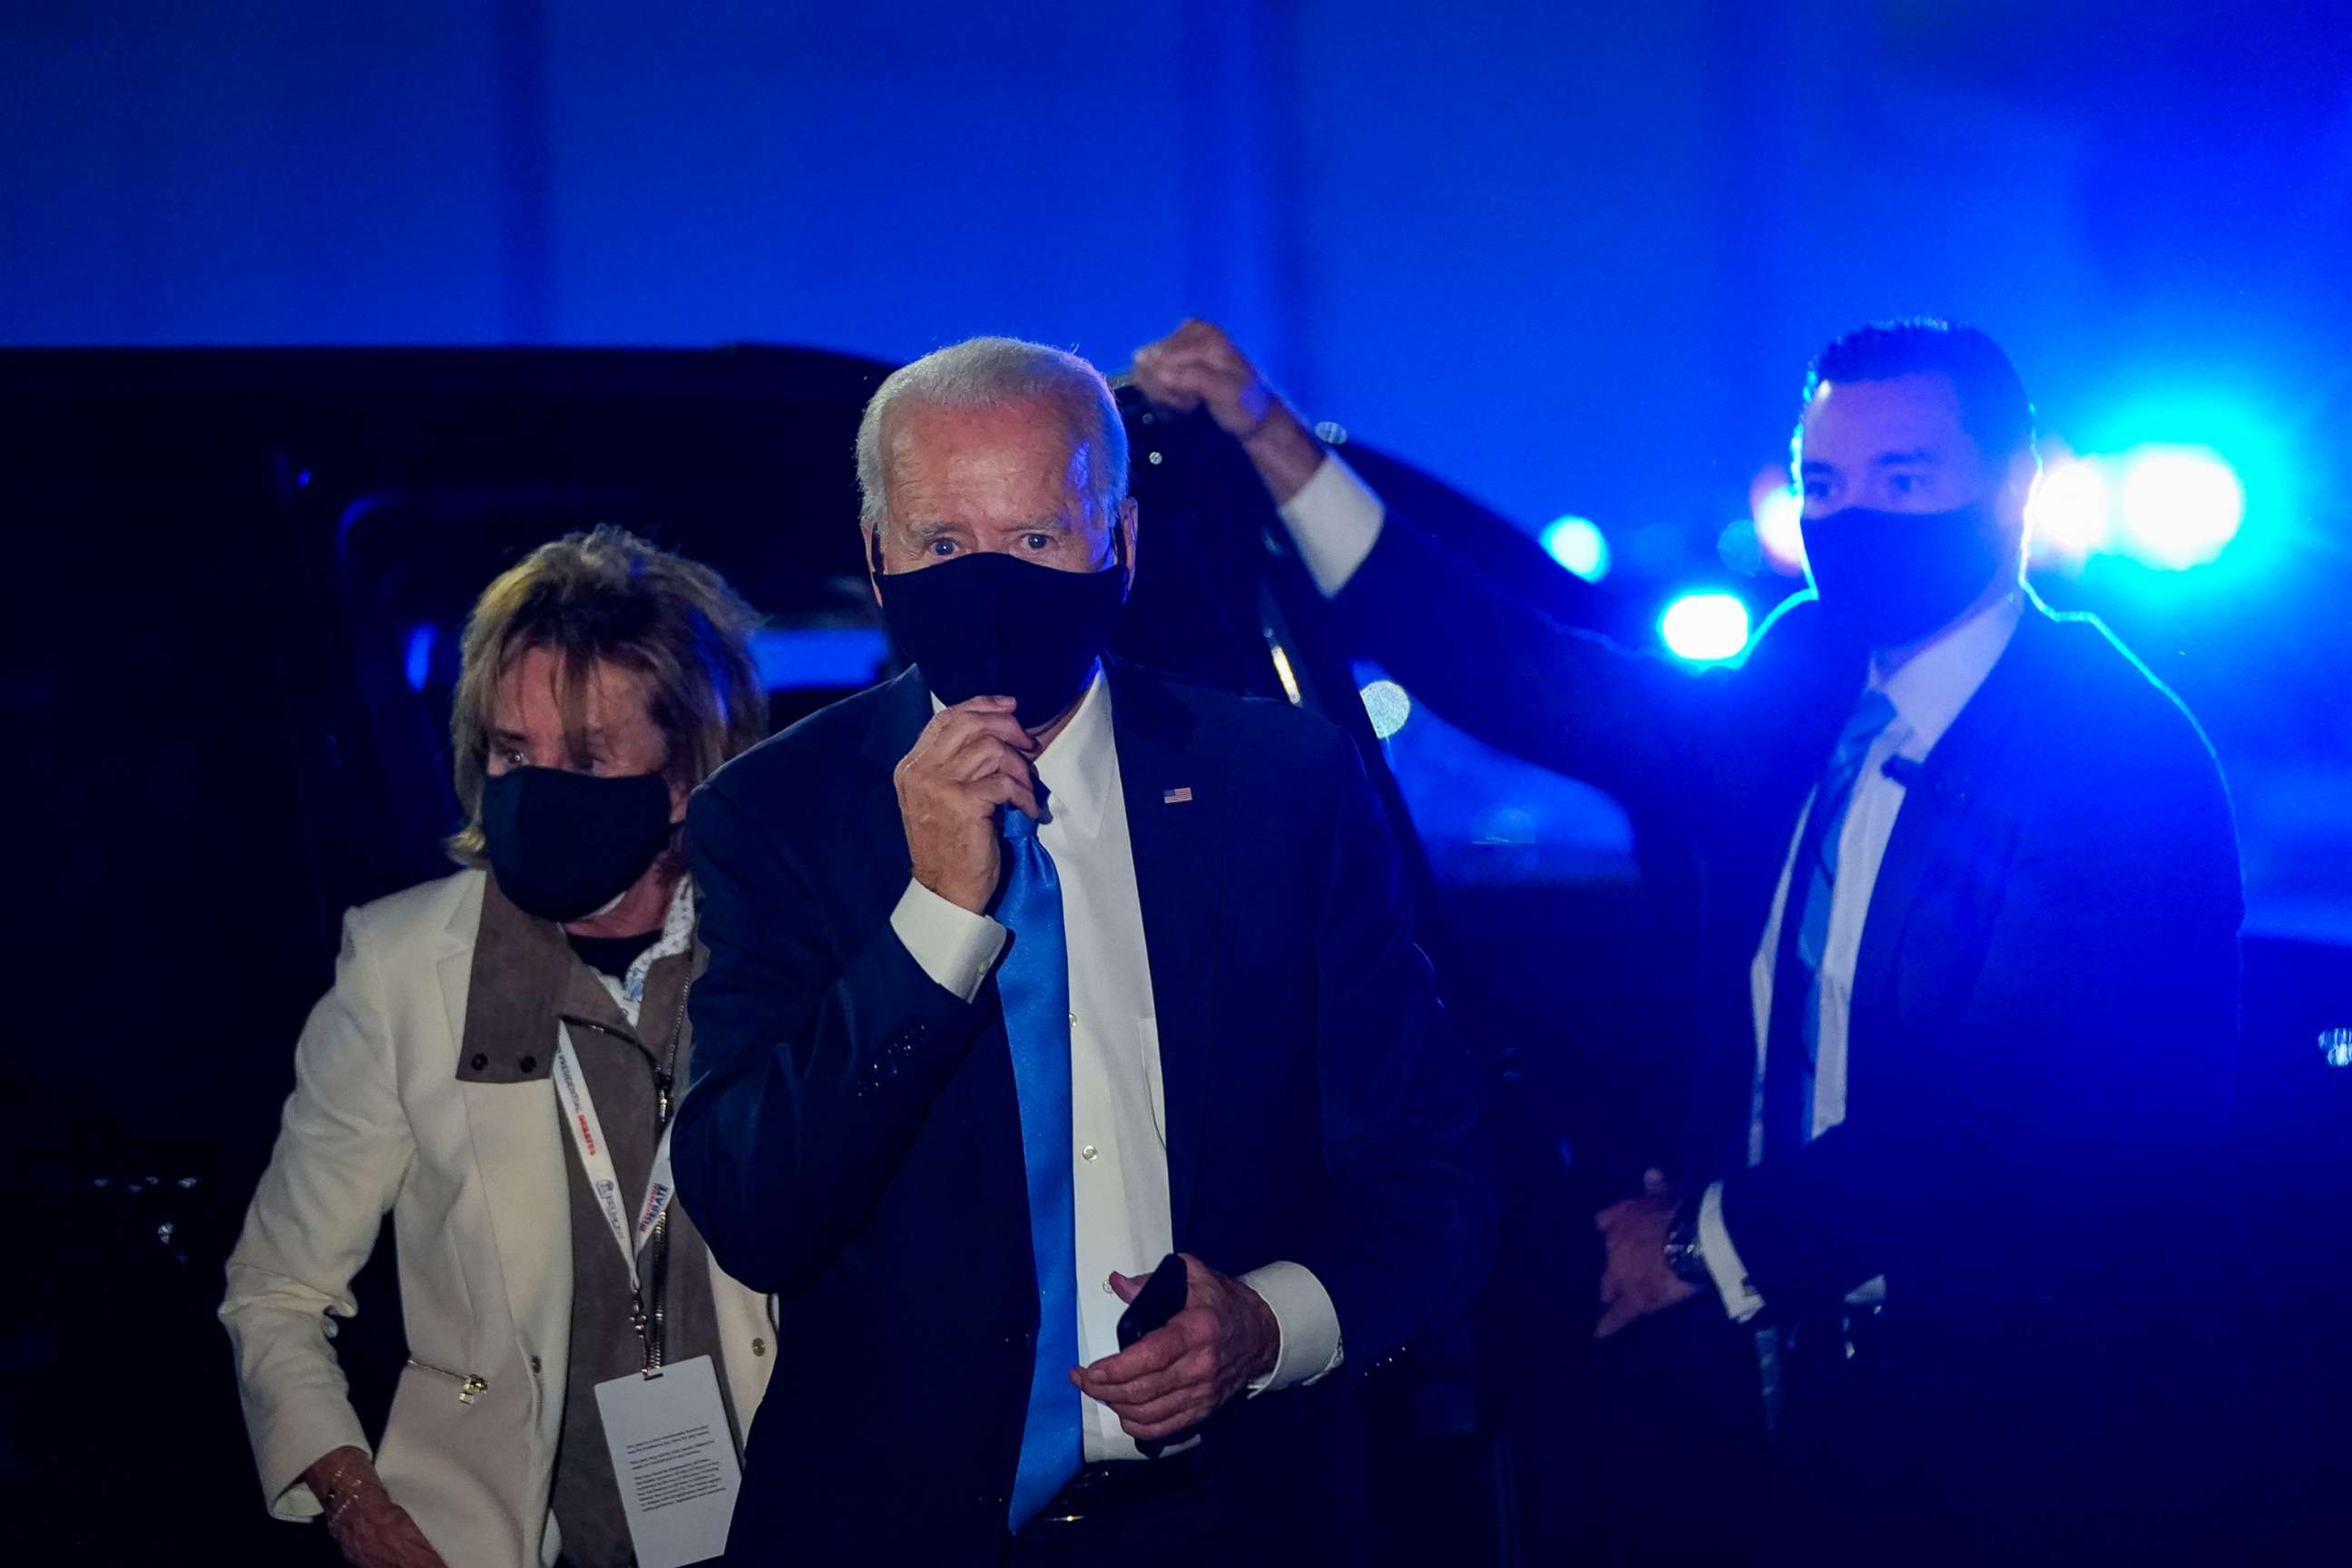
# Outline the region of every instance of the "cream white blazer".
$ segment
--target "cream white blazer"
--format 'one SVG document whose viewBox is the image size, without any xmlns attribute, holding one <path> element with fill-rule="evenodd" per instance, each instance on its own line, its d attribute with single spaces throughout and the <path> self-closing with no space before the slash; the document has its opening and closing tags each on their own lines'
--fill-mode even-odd
<svg viewBox="0 0 2352 1568">
<path fill-rule="evenodd" d="M 349 911 L 333 987 L 312 1011 L 297 1047 L 297 1079 L 274 1152 L 229 1261 L 222 1317 L 233 1342 L 243 1405 L 266 1499 L 273 1514 L 300 1520 L 320 1511 L 300 1473 L 335 1447 L 368 1448 L 331 1344 L 334 1319 L 358 1310 L 349 1283 L 371 1254 L 387 1210 L 396 1231 L 402 1312 L 410 1352 L 374 1463 L 386 1487 L 453 1568 L 552 1568 L 561 1548 L 548 1503 L 565 1393 L 573 1284 L 568 1175 L 552 1084 L 482 1086 L 456 1079 L 485 875 L 467 870 Z M 774 1332 L 767 1301 L 711 1267 L 722 1365 L 739 1422 L 747 1432 L 773 1363 Z"/>
</svg>

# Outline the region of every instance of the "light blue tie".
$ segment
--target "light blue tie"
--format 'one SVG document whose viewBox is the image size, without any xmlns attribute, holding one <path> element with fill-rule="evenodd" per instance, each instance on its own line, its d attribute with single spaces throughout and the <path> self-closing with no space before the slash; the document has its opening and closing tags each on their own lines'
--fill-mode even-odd
<svg viewBox="0 0 2352 1568">
<path fill-rule="evenodd" d="M 996 918 L 1013 932 L 1010 946 L 996 973 L 1018 1096 L 1039 1307 L 1032 1380 L 1017 1471 L 1008 1510 L 1008 1526 L 1016 1533 L 1052 1500 L 1083 1467 L 1081 1396 L 1066 1374 L 1078 1362 L 1074 1204 L 1071 1164 L 1072 1120 L 1068 968 L 1060 888 L 1053 860 L 1036 837 L 1036 823 L 1014 807 L 1003 812 L 1008 855 L 1005 885 Z"/>
<path fill-rule="evenodd" d="M 1864 763 L 1874 742 L 1896 715 L 1893 703 L 1882 691 L 1868 689 L 1840 733 L 1813 808 L 1821 821 L 1818 847 L 1810 868 L 1799 941 L 1800 957 L 1817 978 L 1824 953 L 1844 824 Z M 1808 1009 L 1807 1043 L 1811 1046 L 1818 1037 L 1818 999 Z"/>
<path fill-rule="evenodd" d="M 1843 828 L 1871 745 L 1897 714 L 1890 699 L 1875 689 L 1865 691 L 1841 731 L 1815 795 L 1790 876 L 1775 974 L 1772 1005 L 1768 1031 L 1764 1114 L 1767 1154 L 1782 1155 L 1810 1141 L 1820 1026 L 1820 973 L 1832 905 Z"/>
</svg>

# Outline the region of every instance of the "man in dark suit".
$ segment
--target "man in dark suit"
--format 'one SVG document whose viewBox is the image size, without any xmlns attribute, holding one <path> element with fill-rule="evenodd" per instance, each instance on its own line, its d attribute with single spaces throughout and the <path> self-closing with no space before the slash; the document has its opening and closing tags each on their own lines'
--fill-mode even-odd
<svg viewBox="0 0 2352 1568">
<path fill-rule="evenodd" d="M 1476 1141 L 1476 1089 L 1408 929 L 1397 853 L 1346 736 L 1298 710 L 1180 686 L 1102 655 L 1137 560 L 1124 428 L 1102 377 L 1070 354 L 985 338 L 942 350 L 888 377 L 866 410 L 858 458 L 877 597 L 915 669 L 810 718 L 724 769 L 694 800 L 689 829 L 710 964 L 692 993 L 698 1075 L 676 1123 L 679 1196 L 731 1271 L 782 1296 L 772 1410 L 751 1432 L 729 1560 L 755 1563 L 1191 1563 L 1210 1548 L 1346 1549 L 1364 1527 L 1352 1379 L 1467 1305 L 1488 1265 L 1493 1206 Z M 1181 1252 L 1181 1310 L 1123 1351 L 1119 1315 L 1165 1255 Z"/>
<path fill-rule="evenodd" d="M 1164 405 L 1205 407 L 1249 450 L 1315 576 L 1366 647 L 1431 707 L 1507 750 L 1601 785 L 1672 824 L 1702 873 L 1699 1026 L 1719 1066 L 1702 1081 L 1693 1147 L 1603 1215 L 1602 1338 L 1670 1310 L 1692 1358 L 1728 1367 L 1727 1323 L 1755 1336 L 1778 1470 L 1752 1497 L 1774 1560 L 2099 1559 L 2130 1546 L 2183 1552 L 2219 1494 L 2198 1426 L 2212 1416 L 2217 1163 L 2235 1020 L 2241 889 L 2231 811 L 2211 752 L 2186 711 L 2093 619 L 2053 615 L 2021 583 L 2026 502 L 2037 472 L 2031 405 L 2008 358 L 1980 332 L 1918 321 L 1862 330 L 1829 346 L 1809 377 L 1798 448 L 1812 593 L 1782 606 L 1739 664 L 1696 677 L 1549 621 L 1381 506 L 1213 327 L 1195 322 L 1138 355 L 1139 383 Z M 1742 1478 L 1717 1472 L 1674 1483 L 1692 1503 L 1741 1496 Z M 1702 1529 L 1658 1522 L 1663 1556 Z M 1690 1394 L 1655 1380 L 1659 1403 Z"/>
</svg>

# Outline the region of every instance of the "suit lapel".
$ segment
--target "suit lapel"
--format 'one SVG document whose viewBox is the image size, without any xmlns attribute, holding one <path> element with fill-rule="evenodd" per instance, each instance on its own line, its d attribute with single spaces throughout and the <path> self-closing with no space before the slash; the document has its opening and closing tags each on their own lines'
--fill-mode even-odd
<svg viewBox="0 0 2352 1568">
<path fill-rule="evenodd" d="M 571 1293 L 571 1231 L 566 1214 L 568 1189 L 561 1180 L 551 1186 L 547 1173 L 562 1170 L 567 1152 L 562 1146 L 552 1089 L 545 1080 L 517 1083 L 460 1081 L 458 1087 L 495 1244 L 509 1315 L 532 1343 L 560 1354 L 568 1339 L 569 1321 L 537 1321 L 524 1310 L 531 1307 L 568 1314 Z M 482 923 L 495 917 L 489 906 L 497 900 L 485 882 L 483 899 L 462 909 L 451 934 L 457 942 L 436 965 L 459 1061 L 466 1061 L 469 1018 L 488 996 L 478 996 L 474 982 Z"/>
<path fill-rule="evenodd" d="M 1922 765 L 1919 780 L 1907 790 L 1874 885 L 1854 975 L 1851 1013 L 1856 1018 L 1882 1016 L 1894 999 L 1893 989 L 1904 933 L 1934 870 L 1955 846 L 1969 815 L 1984 809 L 1983 791 L 2042 683 L 2055 624 L 2035 601 L 2030 603 L 2011 646 Z"/>
<path fill-rule="evenodd" d="M 1189 747 L 1193 717 L 1150 676 L 1116 662 L 1109 665 L 1116 742 L 1150 973 L 1167 1122 L 1169 1182 L 1175 1242 L 1184 1246 L 1214 1062 L 1216 950 L 1223 875 L 1221 854 L 1228 809 L 1223 775 Z"/>
</svg>

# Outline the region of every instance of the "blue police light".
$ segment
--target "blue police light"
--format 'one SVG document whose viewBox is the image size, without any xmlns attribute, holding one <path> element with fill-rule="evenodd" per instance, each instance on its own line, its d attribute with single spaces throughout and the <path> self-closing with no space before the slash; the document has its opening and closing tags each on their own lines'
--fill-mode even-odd
<svg viewBox="0 0 2352 1568">
<path fill-rule="evenodd" d="M 437 634 L 435 626 L 428 623 L 421 623 L 411 628 L 405 646 L 404 670 L 406 684 L 411 690 L 421 692 L 425 687 L 431 669 L 432 656 Z"/>
<path fill-rule="evenodd" d="M 1695 592 L 1683 595 L 1669 605 L 1659 620 L 1659 632 L 1667 647 L 1677 657 L 1696 664 L 1714 663 L 1735 658 L 1747 647 L 1750 628 L 1748 608 L 1738 595 L 1722 592 Z"/>
<path fill-rule="evenodd" d="M 2026 509 L 2034 561 L 2052 560 L 2079 567 L 2087 556 L 2110 547 L 2113 502 L 2107 471 L 2101 459 L 2064 454 L 2048 458 Z"/>
<path fill-rule="evenodd" d="M 1402 687 L 1393 680 L 1382 679 L 1370 682 L 1360 689 L 1360 695 L 1376 736 L 1384 741 L 1393 736 L 1404 726 L 1412 712 L 1411 700 Z"/>
<path fill-rule="evenodd" d="M 1597 582 L 1606 575 L 1612 561 L 1606 538 L 1595 522 L 1580 515 L 1565 514 L 1545 526 L 1538 538 L 1543 547 L 1560 566 L 1587 582 Z"/>
<path fill-rule="evenodd" d="M 2323 1031 L 2318 1041 L 2324 1060 L 2328 1067 L 2337 1068 L 2352 1068 L 2352 1027 L 2339 1027 Z"/>
<path fill-rule="evenodd" d="M 2206 447 L 2148 444 L 2134 448 L 2120 459 L 2116 510 L 2125 550 L 2143 562 L 2160 568 L 2182 570 L 2213 561 L 2237 534 L 2245 511 L 2245 490 L 2237 472 L 2220 455 Z"/>
</svg>

